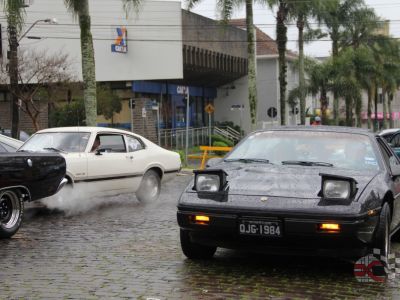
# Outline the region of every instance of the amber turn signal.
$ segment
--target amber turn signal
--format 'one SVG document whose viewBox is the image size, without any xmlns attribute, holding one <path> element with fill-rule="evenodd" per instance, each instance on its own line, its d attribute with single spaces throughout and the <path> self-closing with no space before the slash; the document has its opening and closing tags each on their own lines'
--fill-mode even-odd
<svg viewBox="0 0 400 300">
<path fill-rule="evenodd" d="M 208 225 L 210 220 L 211 219 L 207 216 L 201 215 L 196 215 L 192 217 L 192 219 L 193 223 L 201 225 Z"/>
<path fill-rule="evenodd" d="M 335 233 L 340 232 L 340 226 L 339 224 L 331 223 L 323 223 L 318 225 L 318 231 L 322 232 Z"/>
</svg>

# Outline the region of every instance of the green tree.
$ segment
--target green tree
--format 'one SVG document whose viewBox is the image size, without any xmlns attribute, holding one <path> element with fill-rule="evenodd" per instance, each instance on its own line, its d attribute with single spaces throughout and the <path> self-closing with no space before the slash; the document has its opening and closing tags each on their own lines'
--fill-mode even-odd
<svg viewBox="0 0 400 300">
<path fill-rule="evenodd" d="M 320 5 L 316 14 L 318 20 L 321 25 L 324 25 L 329 36 L 332 41 L 332 54 L 334 60 L 339 56 L 340 42 L 343 37 L 343 29 L 351 23 L 353 12 L 365 5 L 364 0 L 331 0 L 329 1 L 324 1 L 324 5 Z M 335 124 L 339 126 L 339 96 L 340 90 L 333 90 L 334 98 L 334 109 L 333 107 Z"/>
<path fill-rule="evenodd" d="M 97 116 L 96 91 L 95 58 L 93 44 L 93 40 L 91 32 L 91 20 L 89 8 L 89 0 L 64 0 L 67 9 L 78 19 L 80 28 L 81 51 L 82 59 L 82 73 L 84 85 L 84 98 L 86 121 L 87 126 L 95 126 L 97 122 L 96 121 Z M 126 12 L 130 11 L 133 8 L 138 9 L 140 4 L 140 0 L 121 0 Z"/>
<path fill-rule="evenodd" d="M 98 114 L 103 115 L 105 119 L 110 120 L 113 124 L 113 119 L 114 113 L 118 113 L 122 110 L 122 106 L 121 99 L 108 85 L 98 85 L 97 90 L 97 108 Z"/>
</svg>

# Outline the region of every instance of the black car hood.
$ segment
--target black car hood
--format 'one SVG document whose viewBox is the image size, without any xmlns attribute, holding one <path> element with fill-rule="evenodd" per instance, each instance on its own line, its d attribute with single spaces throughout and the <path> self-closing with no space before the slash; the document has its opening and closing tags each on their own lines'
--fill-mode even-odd
<svg viewBox="0 0 400 300">
<path fill-rule="evenodd" d="M 227 179 L 229 186 L 229 194 L 234 195 L 261 195 L 277 197 L 316 198 L 321 188 L 321 178 L 320 173 L 350 177 L 356 180 L 359 193 L 364 190 L 368 183 L 377 175 L 378 171 L 362 171 L 349 170 L 326 167 L 286 166 L 265 164 L 223 163 L 212 168 L 214 169 L 222 168 L 228 174 Z"/>
</svg>

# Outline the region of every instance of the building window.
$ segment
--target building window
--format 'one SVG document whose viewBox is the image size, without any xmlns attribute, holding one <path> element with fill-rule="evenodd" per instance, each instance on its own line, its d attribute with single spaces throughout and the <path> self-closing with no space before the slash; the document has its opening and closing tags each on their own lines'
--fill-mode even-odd
<svg viewBox="0 0 400 300">
<path fill-rule="evenodd" d="M 0 92 L 0 102 L 4 102 L 12 100 L 11 99 L 11 94 L 7 92 Z"/>
</svg>

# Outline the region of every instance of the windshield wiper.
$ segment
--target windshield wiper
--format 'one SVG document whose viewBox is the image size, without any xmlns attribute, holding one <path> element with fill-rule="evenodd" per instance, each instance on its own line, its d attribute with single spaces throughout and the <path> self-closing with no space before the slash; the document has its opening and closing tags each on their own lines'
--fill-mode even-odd
<svg viewBox="0 0 400 300">
<path fill-rule="evenodd" d="M 311 166 L 318 166 L 333 167 L 334 165 L 330 163 L 324 162 L 305 161 L 304 161 L 282 161 L 282 164 L 285 165 L 294 165 Z"/>
<path fill-rule="evenodd" d="M 57 148 L 51 147 L 42 148 L 45 150 L 49 150 L 57 152 L 66 153 L 68 152 L 65 151 Z"/>
<path fill-rule="evenodd" d="M 263 163 L 272 164 L 268 159 L 254 158 L 241 158 L 237 159 L 226 159 L 223 161 L 228 162 L 235 162 L 252 163 Z"/>
</svg>

